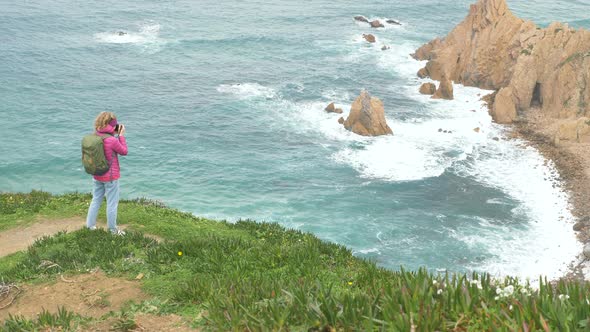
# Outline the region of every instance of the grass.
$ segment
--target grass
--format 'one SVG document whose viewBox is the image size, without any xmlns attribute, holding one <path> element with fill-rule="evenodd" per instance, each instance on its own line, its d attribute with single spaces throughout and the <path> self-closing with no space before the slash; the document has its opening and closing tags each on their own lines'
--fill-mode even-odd
<svg viewBox="0 0 590 332">
<path fill-rule="evenodd" d="M 537 290 L 514 278 L 496 280 L 485 274 L 457 275 L 434 275 L 422 269 L 417 271 L 393 271 L 382 269 L 371 262 L 355 258 L 346 247 L 322 241 L 310 234 L 284 228 L 276 224 L 241 221 L 234 224 L 203 219 L 180 211 L 163 207 L 161 203 L 147 200 L 121 202 L 119 218 L 134 230 L 121 238 L 104 231 L 81 230 L 40 239 L 25 252 L 0 259 L 0 274 L 5 281 L 20 283 L 50 279 L 60 273 L 80 273 L 98 267 L 111 274 L 132 278 L 142 272 L 142 288 L 154 298 L 141 303 L 129 304 L 114 328 L 127 331 L 134 326 L 133 313 L 169 314 L 175 313 L 183 316 L 203 330 L 244 331 L 316 331 L 334 329 L 351 331 L 590 331 L 588 320 L 590 309 L 588 284 L 575 281 L 562 281 L 554 285 L 542 280 Z M 31 205 L 19 203 L 1 215 L 7 227 L 13 222 L 55 216 L 57 211 L 84 212 L 89 195 L 73 194 L 58 196 L 35 192 L 18 196 Z M 7 324 L 38 324 L 33 321 L 10 318 L 3 329 L 12 331 Z M 144 236 L 145 232 L 164 238 L 161 243 Z M 43 201 L 35 202 L 31 196 L 43 197 Z M 0 194 L 3 201 L 11 194 Z"/>
</svg>

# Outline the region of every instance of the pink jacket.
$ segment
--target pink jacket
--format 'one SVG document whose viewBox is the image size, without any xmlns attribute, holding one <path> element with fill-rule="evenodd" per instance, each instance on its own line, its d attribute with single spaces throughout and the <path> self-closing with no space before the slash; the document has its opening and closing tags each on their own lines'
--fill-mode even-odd
<svg viewBox="0 0 590 332">
<path fill-rule="evenodd" d="M 114 136 L 104 139 L 104 148 L 105 156 L 110 165 L 109 171 L 105 174 L 100 176 L 95 175 L 94 179 L 104 182 L 114 181 L 120 178 L 120 168 L 118 159 L 118 155 L 127 155 L 128 151 L 126 141 L 124 136 L 115 137 Z M 106 125 L 108 126 L 96 132 L 98 135 L 102 136 L 106 134 L 114 135 L 114 127 L 110 125 Z"/>
</svg>

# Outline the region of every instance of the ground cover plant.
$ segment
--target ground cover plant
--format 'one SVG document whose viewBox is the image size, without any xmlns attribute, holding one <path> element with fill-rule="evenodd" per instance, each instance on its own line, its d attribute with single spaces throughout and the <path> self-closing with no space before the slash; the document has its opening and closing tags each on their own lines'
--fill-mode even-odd
<svg viewBox="0 0 590 332">
<path fill-rule="evenodd" d="M 236 223 L 216 222 L 164 207 L 161 203 L 147 200 L 122 201 L 120 208 L 120 222 L 128 224 L 130 231 L 124 237 L 114 236 L 104 230 L 82 230 L 40 239 L 25 252 L 0 259 L 0 280 L 7 283 L 41 282 L 54 279 L 59 274 L 83 273 L 98 268 L 112 275 L 134 278 L 141 274 L 142 289 L 153 297 L 140 303 L 129 304 L 118 323 L 119 328 L 133 325 L 133 313 L 180 314 L 201 330 L 248 331 L 316 331 L 332 329 L 350 331 L 590 331 L 590 286 L 583 282 L 566 280 L 553 284 L 544 280 L 535 288 L 514 278 L 495 279 L 485 274 L 434 275 L 423 269 L 416 271 L 392 271 L 383 269 L 370 262 L 356 258 L 343 246 L 322 241 L 310 234 L 285 229 L 277 224 L 242 221 Z M 42 218 L 83 215 L 90 199 L 87 194 L 71 194 L 55 196 L 39 192 L 27 194 L 0 194 L 1 206 L 0 224 L 5 229 Z M 75 313 L 43 314 L 43 323 L 60 322 L 72 329 Z M 0 329 L 12 331 L 15 326 L 41 326 L 38 320 L 12 317 L 0 325 Z M 144 234 L 152 234 L 164 239 L 159 242 Z"/>
</svg>

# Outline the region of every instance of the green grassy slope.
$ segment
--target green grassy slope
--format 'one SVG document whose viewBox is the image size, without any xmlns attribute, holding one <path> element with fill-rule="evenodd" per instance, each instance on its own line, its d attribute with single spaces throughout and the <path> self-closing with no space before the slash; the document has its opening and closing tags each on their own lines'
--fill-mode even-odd
<svg viewBox="0 0 590 332">
<path fill-rule="evenodd" d="M 128 224 L 130 231 L 126 236 L 118 237 L 101 230 L 91 231 L 86 229 L 39 240 L 25 252 L 0 259 L 0 281 L 18 283 L 43 281 L 61 273 L 80 273 L 98 267 L 110 274 L 132 278 L 142 272 L 142 287 L 154 299 L 128 307 L 126 315 L 156 309 L 158 314 L 178 313 L 203 330 L 263 330 L 318 331 L 329 326 L 338 330 L 355 331 L 385 330 L 390 331 L 590 331 L 588 320 L 590 313 L 590 285 L 575 281 L 563 281 L 555 286 L 542 282 L 538 292 L 512 278 L 495 280 L 486 275 L 448 275 L 434 276 L 424 271 L 390 271 L 377 267 L 374 263 L 355 258 L 346 247 L 325 242 L 310 234 L 285 229 L 279 225 L 246 221 L 231 223 L 213 221 L 168 208 L 149 200 L 122 201 L 119 208 L 119 222 Z M 27 194 L 0 194 L 0 229 L 6 229 L 44 218 L 59 218 L 85 215 L 90 196 L 85 194 L 71 194 L 55 196 L 40 191 Z M 4 323 L 5 330 L 12 324 L 40 324 L 15 318 Z M 160 242 L 144 236 L 145 232 L 165 239 Z"/>
</svg>

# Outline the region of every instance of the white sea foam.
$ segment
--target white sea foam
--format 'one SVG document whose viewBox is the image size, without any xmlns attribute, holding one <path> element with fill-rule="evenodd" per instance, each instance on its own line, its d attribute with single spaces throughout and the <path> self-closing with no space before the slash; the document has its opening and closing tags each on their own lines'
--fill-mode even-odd
<svg viewBox="0 0 590 332">
<path fill-rule="evenodd" d="M 266 98 L 273 98 L 276 94 L 274 89 L 263 86 L 257 83 L 237 83 L 233 84 L 223 84 L 217 87 L 217 91 L 221 93 L 225 93 L 232 94 L 241 99 Z"/>
<path fill-rule="evenodd" d="M 135 44 L 142 45 L 147 50 L 155 51 L 159 50 L 161 45 L 165 44 L 167 42 L 159 37 L 161 25 L 151 23 L 149 24 L 145 24 L 140 26 L 138 31 L 133 31 L 123 30 L 104 32 L 97 33 L 93 36 L 99 43 L 116 44 Z"/>
<path fill-rule="evenodd" d="M 522 205 L 512 212 L 516 219 L 523 216 L 532 222 L 524 228 L 479 219 L 477 232 L 473 229 L 458 230 L 455 237 L 477 248 L 484 246 L 496 259 L 486 260 L 483 266 L 474 265 L 472 268 L 500 275 L 512 275 L 534 279 L 541 274 L 553 279 L 565 273 L 568 265 L 581 250 L 581 245 L 577 240 L 571 226 L 574 220 L 569 208 L 567 195 L 558 183 L 547 179 L 555 169 L 552 163 L 545 160 L 535 149 L 521 145 L 516 141 L 507 140 L 497 142 L 489 147 L 476 158 L 476 162 L 471 166 L 466 166 L 458 171 L 465 175 L 472 176 L 482 183 L 500 189 Z"/>
</svg>

